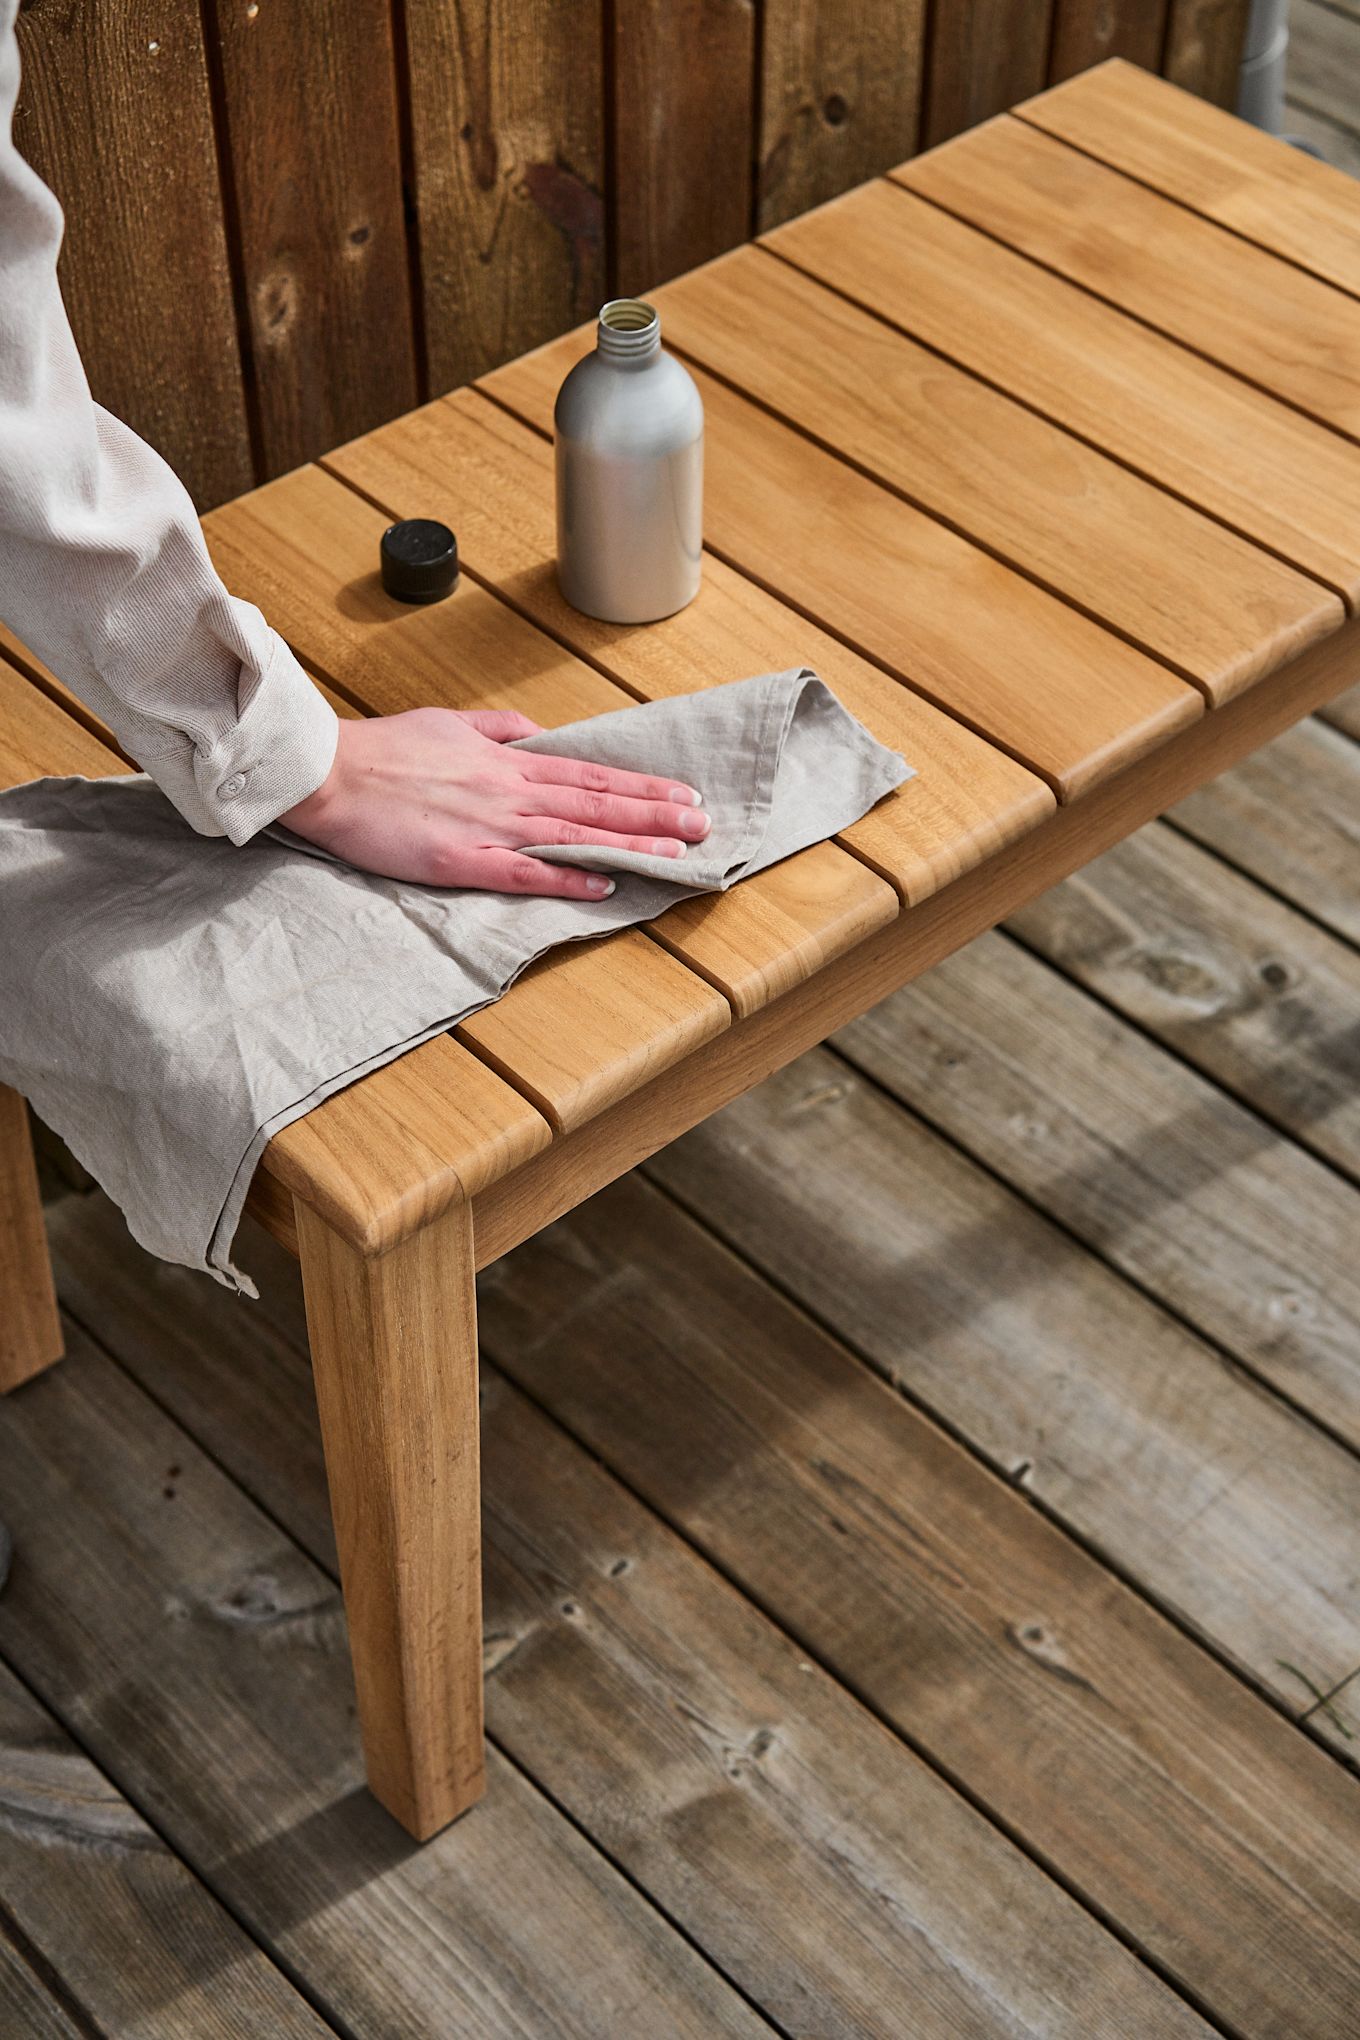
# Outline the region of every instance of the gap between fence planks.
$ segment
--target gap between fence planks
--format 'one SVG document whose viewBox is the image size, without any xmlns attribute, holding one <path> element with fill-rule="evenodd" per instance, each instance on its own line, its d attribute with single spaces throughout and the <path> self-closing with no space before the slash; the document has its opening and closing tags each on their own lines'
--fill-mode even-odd
<svg viewBox="0 0 1360 2040">
<path fill-rule="evenodd" d="M 116 7 L 21 6 L 17 24 L 23 85 L 14 125 L 15 145 L 63 204 L 65 224 L 59 273 L 68 316 L 99 401 L 167 456 L 200 506 L 237 494 L 254 479 L 202 21 L 193 0 L 129 0 Z"/>
<path fill-rule="evenodd" d="M 442 0 L 403 0 L 405 83 L 409 107 L 412 192 L 425 364 L 422 393 L 459 384 L 584 317 L 607 297 L 603 26 L 600 0 L 464 0 L 453 10 Z M 327 443 L 354 436 L 356 420 L 347 416 Z"/>
</svg>

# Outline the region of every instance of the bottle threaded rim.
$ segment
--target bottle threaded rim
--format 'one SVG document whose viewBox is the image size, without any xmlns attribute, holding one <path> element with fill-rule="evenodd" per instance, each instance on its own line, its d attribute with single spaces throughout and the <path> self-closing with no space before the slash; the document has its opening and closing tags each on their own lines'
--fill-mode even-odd
<svg viewBox="0 0 1360 2040">
<path fill-rule="evenodd" d="M 597 343 L 600 352 L 609 358 L 619 360 L 635 360 L 659 348 L 660 328 L 659 316 L 652 304 L 640 299 L 623 298 L 610 301 L 603 306 L 599 314 Z"/>
</svg>

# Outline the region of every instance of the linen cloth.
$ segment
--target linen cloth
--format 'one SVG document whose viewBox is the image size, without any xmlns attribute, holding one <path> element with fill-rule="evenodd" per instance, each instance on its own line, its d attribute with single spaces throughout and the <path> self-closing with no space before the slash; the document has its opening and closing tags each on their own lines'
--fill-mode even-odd
<svg viewBox="0 0 1360 2040">
<path fill-rule="evenodd" d="M 330 771 L 339 733 L 336 713 L 256 607 L 229 594 L 212 566 L 191 499 L 166 462 L 130 429 L 93 402 L 60 295 L 56 268 L 64 222 L 58 200 L 17 153 L 11 134 L 20 70 L 15 24 L 18 0 L 0 0 L 0 615 L 112 730 L 197 831 L 242 842 L 317 789 Z"/>
<path fill-rule="evenodd" d="M 230 1260 L 233 1238 L 255 1166 L 270 1136 L 341 1087 L 491 1003 L 544 950 L 649 919 L 689 893 L 719 890 L 847 826 L 912 773 L 902 757 L 877 742 L 808 668 L 795 668 L 617 711 L 515 741 L 516 747 L 671 775 L 700 789 L 713 826 L 682 860 L 591 849 L 588 863 L 616 875 L 615 893 L 598 901 L 497 894 L 402 883 L 359 870 L 274 824 L 243 846 L 198 836 L 148 777 L 45 778 L 0 793 L 0 1078 L 22 1092 L 120 1206 L 140 1244 L 254 1297 L 256 1285 Z M 528 854 L 562 862 L 587 862 L 580 849 L 537 845 Z"/>
</svg>

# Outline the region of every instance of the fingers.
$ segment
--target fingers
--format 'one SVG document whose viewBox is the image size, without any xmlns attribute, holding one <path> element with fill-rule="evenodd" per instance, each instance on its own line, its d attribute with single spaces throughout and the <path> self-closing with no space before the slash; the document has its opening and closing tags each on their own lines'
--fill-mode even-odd
<svg viewBox="0 0 1360 2040">
<path fill-rule="evenodd" d="M 538 835 L 531 840 L 595 840 L 599 831 L 609 832 L 611 838 L 638 837 L 695 843 L 706 838 L 712 823 L 700 808 L 546 783 L 525 787 L 520 805 L 526 818 L 540 815 L 577 826 L 587 833 L 580 838 Z M 676 854 L 665 849 L 659 854 Z"/>
<path fill-rule="evenodd" d="M 549 863 L 514 851 L 493 849 L 479 852 L 468 862 L 467 873 L 458 883 L 495 891 L 595 900 L 603 899 L 615 890 L 615 880 L 602 874 Z"/>
<path fill-rule="evenodd" d="M 578 847 L 586 854 L 592 849 L 627 850 L 650 856 L 678 858 L 685 856 L 688 845 L 681 839 L 594 829 L 579 823 L 562 821 L 552 817 L 537 821 L 531 817 L 520 817 L 520 824 L 525 833 L 524 842 Z"/>
<path fill-rule="evenodd" d="M 517 754 L 517 761 L 526 780 L 580 789 L 595 793 L 696 808 L 701 807 L 701 794 L 682 782 L 547 754 L 528 752 Z"/>
<path fill-rule="evenodd" d="M 479 731 L 482 735 L 495 742 L 504 742 L 538 733 L 542 726 L 520 713 L 507 710 L 468 710 L 456 712 L 460 719 Z"/>
</svg>

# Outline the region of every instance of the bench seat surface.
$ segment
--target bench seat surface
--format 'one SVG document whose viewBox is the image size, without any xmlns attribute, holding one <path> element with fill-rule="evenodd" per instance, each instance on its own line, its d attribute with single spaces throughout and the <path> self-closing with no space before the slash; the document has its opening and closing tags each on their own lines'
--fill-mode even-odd
<svg viewBox="0 0 1360 2040">
<path fill-rule="evenodd" d="M 655 292 L 665 338 L 696 374 L 707 407 L 706 562 L 700 596 L 679 615 L 645 628 L 602 625 L 567 608 L 553 574 L 551 408 L 564 373 L 594 341 L 586 327 L 209 514 L 204 527 L 224 578 L 269 615 L 343 713 L 387 713 L 424 703 L 517 707 L 548 726 L 764 670 L 809 663 L 881 739 L 906 753 L 917 775 L 841 836 L 714 898 L 682 903 L 649 925 L 544 958 L 495 1006 L 332 1099 L 270 1145 L 255 1207 L 287 1239 L 295 1191 L 368 1252 L 403 1236 L 457 1195 L 476 1197 L 644 1095 L 678 1096 L 691 1066 L 759 1073 L 800 1046 L 825 981 L 877 983 L 855 955 L 905 959 L 945 939 L 956 900 L 961 940 L 1008 869 L 1048 870 L 1046 843 L 1079 862 L 1088 813 L 1091 850 L 1178 779 L 1180 753 L 1216 770 L 1216 718 L 1237 748 L 1278 719 L 1271 692 L 1301 714 L 1323 687 L 1341 687 L 1360 587 L 1360 200 L 1351 183 L 1121 62 L 1079 77 Z M 40 772 L 118 769 L 89 715 L 10 640 L 0 679 L 0 768 L 8 782 Z M 387 599 L 373 570 L 384 524 L 413 514 L 442 517 L 457 529 L 466 578 L 452 601 L 416 610 Z M 688 1121 L 679 1105 L 644 1136 L 654 1147 Z"/>
</svg>

